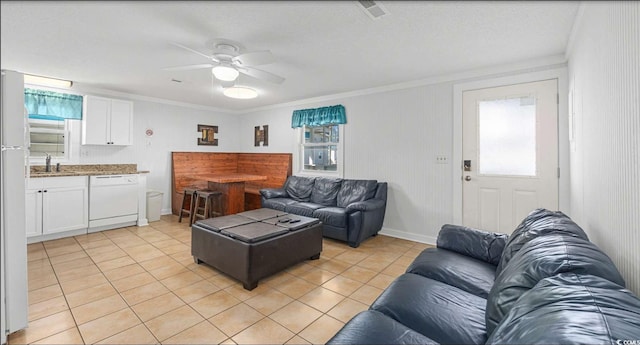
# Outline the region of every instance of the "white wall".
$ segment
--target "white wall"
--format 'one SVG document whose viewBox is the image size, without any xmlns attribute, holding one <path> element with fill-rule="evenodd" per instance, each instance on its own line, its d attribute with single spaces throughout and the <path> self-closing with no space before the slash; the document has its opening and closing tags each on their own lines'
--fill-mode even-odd
<svg viewBox="0 0 640 345">
<path fill-rule="evenodd" d="M 150 171 L 147 175 L 147 189 L 163 192 L 162 214 L 171 214 L 171 151 L 238 152 L 240 144 L 238 122 L 238 115 L 226 114 L 222 112 L 183 105 L 170 104 L 159 101 L 142 100 L 121 95 L 114 95 L 91 92 L 87 94 L 123 99 L 132 99 L 134 104 L 134 144 L 130 146 L 80 146 L 80 151 L 73 153 L 72 160 L 69 164 L 137 164 L 139 170 Z M 207 146 L 197 145 L 197 139 L 200 134 L 197 130 L 197 124 L 213 125 L 218 126 L 218 146 Z M 74 126 L 74 134 L 72 139 L 79 143 L 81 130 L 80 121 L 75 121 Z M 146 129 L 152 129 L 154 133 L 152 137 L 146 137 Z"/>
<path fill-rule="evenodd" d="M 241 151 L 295 152 L 295 130 L 291 128 L 292 110 L 341 104 L 345 106 L 348 123 L 344 127 L 344 178 L 363 179 L 374 179 L 389 183 L 387 208 L 383 232 L 395 236 L 433 243 L 441 224 L 451 221 L 451 165 L 435 165 L 436 154 L 451 155 L 451 135 L 452 89 L 451 84 L 437 84 L 379 93 L 348 97 L 321 102 L 314 102 L 259 111 L 243 115 L 240 126 L 242 133 L 252 134 L 253 126 L 269 124 L 269 146 L 256 148 L 252 145 L 241 145 Z"/>
<path fill-rule="evenodd" d="M 562 67 L 556 63 L 543 66 L 526 67 L 520 66 L 518 72 L 501 72 L 467 73 L 463 76 L 454 76 L 416 86 L 383 89 L 377 92 L 363 92 L 334 97 L 330 99 L 302 101 L 291 104 L 261 109 L 242 115 L 240 125 L 241 135 L 252 137 L 254 126 L 269 124 L 269 147 L 254 147 L 253 142 L 243 139 L 240 148 L 241 152 L 294 152 L 294 171 L 295 175 L 296 131 L 290 127 L 293 110 L 311 108 L 341 104 L 345 106 L 347 119 L 343 134 L 345 162 L 344 178 L 365 179 L 375 179 L 388 182 L 389 186 L 387 209 L 382 233 L 397 237 L 435 244 L 438 231 L 444 223 L 454 223 L 454 215 L 460 212 L 453 203 L 454 197 L 454 166 L 457 170 L 460 165 L 452 161 L 454 144 L 453 88 L 456 83 L 525 73 Z M 446 155 L 449 159 L 449 164 L 436 164 L 436 155 Z"/>
<path fill-rule="evenodd" d="M 629 288 L 640 294 L 640 66 L 640 2 L 585 2 L 580 9 L 568 50 L 570 90 L 573 94 L 575 140 L 571 150 L 571 215 L 585 230 L 591 239 L 612 258 L 623 275 Z"/>
<path fill-rule="evenodd" d="M 332 96 L 257 109 L 245 114 L 230 114 L 214 109 L 156 101 L 134 96 L 106 94 L 98 92 L 85 92 L 94 95 L 125 99 L 129 98 L 134 100 L 134 145 L 129 147 L 83 146 L 72 164 L 138 164 L 139 170 L 149 170 L 148 188 L 164 192 L 163 213 L 170 213 L 171 166 L 170 151 L 261 152 L 296 153 L 296 131 L 290 127 L 292 110 L 342 104 L 346 109 L 348 122 L 344 127 L 343 136 L 345 161 L 344 178 L 375 179 L 389 183 L 388 207 L 382 232 L 388 235 L 434 244 L 441 225 L 455 222 L 455 216 L 459 211 L 454 204 L 454 168 L 459 166 L 454 161 L 454 117 L 453 96 L 454 85 L 464 82 L 515 75 L 563 67 L 556 58 L 536 63 L 526 63 L 489 70 L 465 72 L 421 82 Z M 196 146 L 197 124 L 219 125 L 220 146 Z M 253 141 L 254 126 L 269 125 L 269 146 L 255 147 Z M 449 164 L 436 164 L 436 155 L 446 155 L 449 159 Z M 149 127 L 155 132 L 148 145 L 144 132 Z M 294 157 L 294 174 L 297 165 Z"/>
</svg>

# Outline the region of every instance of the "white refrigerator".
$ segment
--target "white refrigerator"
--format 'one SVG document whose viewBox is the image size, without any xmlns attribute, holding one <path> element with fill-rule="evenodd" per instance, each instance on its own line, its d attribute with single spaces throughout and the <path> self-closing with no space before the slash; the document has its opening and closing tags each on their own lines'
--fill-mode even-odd
<svg viewBox="0 0 640 345">
<path fill-rule="evenodd" d="M 26 240 L 25 217 L 25 183 L 29 172 L 28 155 L 28 129 L 24 103 L 24 79 L 22 74 L 14 71 L 3 70 L 1 86 L 1 112 L 0 117 L 1 131 L 2 157 L 0 167 L 1 174 L 0 207 L 1 228 L 0 237 L 0 281 L 1 331 L 0 336 L 2 345 L 8 341 L 6 335 L 27 327 L 28 317 L 27 245 Z"/>
</svg>

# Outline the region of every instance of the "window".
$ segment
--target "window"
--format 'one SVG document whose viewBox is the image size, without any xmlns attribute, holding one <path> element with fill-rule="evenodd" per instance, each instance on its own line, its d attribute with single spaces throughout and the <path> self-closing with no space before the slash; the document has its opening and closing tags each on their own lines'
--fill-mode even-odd
<svg viewBox="0 0 640 345">
<path fill-rule="evenodd" d="M 47 120 L 35 119 L 29 118 L 30 142 L 30 158 L 44 158 L 48 153 L 52 158 L 63 159 L 67 159 L 65 152 L 68 152 L 69 139 L 68 131 L 67 120 Z"/>
<path fill-rule="evenodd" d="M 321 126 L 304 126 L 302 130 L 303 134 L 301 149 L 302 153 L 301 155 L 302 161 L 301 166 L 303 171 L 312 171 L 316 172 L 320 171 L 338 173 L 339 160 L 341 152 L 339 152 L 340 140 L 340 126 L 336 124 Z"/>
<path fill-rule="evenodd" d="M 291 128 L 302 128 L 299 130 L 298 143 L 300 148 L 297 152 L 297 159 L 298 169 L 300 173 L 307 173 L 311 175 L 330 175 L 343 177 L 343 157 L 344 155 L 343 144 L 340 139 L 343 138 L 343 124 L 347 124 L 345 110 L 343 105 L 332 106 L 310 109 L 294 110 L 292 116 Z"/>
<path fill-rule="evenodd" d="M 30 161 L 36 163 L 42 163 L 47 154 L 59 162 L 65 162 L 70 160 L 71 133 L 73 122 L 79 122 L 82 118 L 82 112 L 83 100 L 82 96 L 75 94 L 63 93 L 43 88 L 25 88 L 24 94 L 25 100 L 25 108 L 28 114 L 30 138 Z"/>
<path fill-rule="evenodd" d="M 519 97 L 506 99 L 482 101 L 478 105 L 479 143 L 479 174 L 487 175 L 536 176 L 536 110 L 535 97 Z"/>
</svg>

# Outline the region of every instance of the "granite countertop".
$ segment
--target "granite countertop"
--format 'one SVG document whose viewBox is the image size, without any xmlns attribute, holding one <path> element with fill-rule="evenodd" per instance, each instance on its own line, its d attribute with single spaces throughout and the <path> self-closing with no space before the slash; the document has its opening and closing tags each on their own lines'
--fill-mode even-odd
<svg viewBox="0 0 640 345">
<path fill-rule="evenodd" d="M 137 164 L 99 164 L 95 165 L 60 165 L 60 172 L 55 172 L 56 166 L 52 165 L 52 172 L 46 172 L 45 165 L 36 165 L 30 167 L 30 177 L 34 178 L 41 177 L 82 176 L 107 175 L 130 174 L 148 173 L 150 171 L 143 171 L 137 170 Z"/>
</svg>

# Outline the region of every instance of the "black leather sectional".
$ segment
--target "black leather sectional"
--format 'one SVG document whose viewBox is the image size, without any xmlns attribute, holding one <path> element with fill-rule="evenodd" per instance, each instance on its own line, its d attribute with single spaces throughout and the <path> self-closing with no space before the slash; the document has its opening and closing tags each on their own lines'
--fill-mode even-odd
<svg viewBox="0 0 640 345">
<path fill-rule="evenodd" d="M 438 235 L 437 247 L 424 250 L 408 268 L 406 273 L 397 278 L 377 299 L 368 310 L 357 314 L 330 340 L 328 344 L 634 344 L 640 341 L 640 299 L 625 287 L 625 281 L 609 257 L 590 241 L 584 231 L 565 214 L 538 208 L 528 215 L 510 236 L 460 226 L 444 225 Z"/>
<path fill-rule="evenodd" d="M 318 218 L 323 224 L 323 236 L 347 242 L 352 247 L 358 247 L 362 241 L 377 234 L 381 230 L 386 210 L 387 192 L 387 183 L 374 180 L 364 180 L 294 176 L 290 176 L 282 188 L 260 189 L 262 208 L 269 208 L 303 216 Z"/>
</svg>

